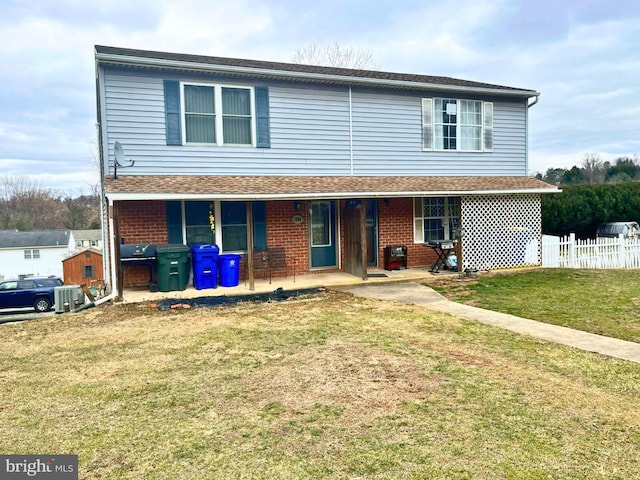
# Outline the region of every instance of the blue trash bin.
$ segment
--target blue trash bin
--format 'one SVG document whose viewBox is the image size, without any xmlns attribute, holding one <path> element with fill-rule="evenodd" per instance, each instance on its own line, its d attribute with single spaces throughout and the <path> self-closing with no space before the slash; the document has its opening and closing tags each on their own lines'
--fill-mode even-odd
<svg viewBox="0 0 640 480">
<path fill-rule="evenodd" d="M 193 276 L 193 285 L 198 290 L 213 288 L 217 288 L 219 247 L 216 245 L 191 245 Z"/>
<path fill-rule="evenodd" d="M 220 277 L 220 286 L 227 287 L 239 286 L 239 277 L 241 256 L 236 254 L 223 254 L 218 256 L 218 265 Z"/>
</svg>

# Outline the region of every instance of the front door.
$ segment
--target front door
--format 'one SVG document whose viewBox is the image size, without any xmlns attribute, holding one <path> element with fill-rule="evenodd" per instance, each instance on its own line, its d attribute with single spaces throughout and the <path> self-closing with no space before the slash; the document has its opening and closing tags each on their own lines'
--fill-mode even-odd
<svg viewBox="0 0 640 480">
<path fill-rule="evenodd" d="M 311 268 L 328 268 L 337 266 L 336 257 L 336 225 L 335 202 L 331 201 L 315 201 L 310 203 L 310 232 Z"/>
</svg>

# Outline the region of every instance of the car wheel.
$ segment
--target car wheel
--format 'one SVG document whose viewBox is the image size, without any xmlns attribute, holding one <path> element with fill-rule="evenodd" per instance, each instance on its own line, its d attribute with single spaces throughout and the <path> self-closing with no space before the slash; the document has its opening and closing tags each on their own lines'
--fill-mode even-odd
<svg viewBox="0 0 640 480">
<path fill-rule="evenodd" d="M 44 297 L 40 297 L 42 298 L 39 298 L 35 301 L 34 306 L 35 311 L 40 313 L 47 312 L 51 307 L 51 302 L 48 298 Z"/>
</svg>

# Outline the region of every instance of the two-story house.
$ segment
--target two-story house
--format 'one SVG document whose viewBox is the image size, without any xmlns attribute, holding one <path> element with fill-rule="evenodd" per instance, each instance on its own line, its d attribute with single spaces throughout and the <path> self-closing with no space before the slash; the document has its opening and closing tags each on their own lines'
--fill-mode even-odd
<svg viewBox="0 0 640 480">
<path fill-rule="evenodd" d="M 48 230 L 32 231 L 0 230 L 0 279 L 8 279 L 23 278 L 33 276 L 48 276 L 53 275 L 63 277 L 63 267 L 62 260 L 75 251 L 75 239 L 71 230 Z"/>
<path fill-rule="evenodd" d="M 442 77 L 324 67 L 96 46 L 97 106 L 107 239 L 107 270 L 115 285 L 120 243 L 219 244 L 221 251 L 245 254 L 250 250 L 281 247 L 290 258 L 295 258 L 297 273 L 343 270 L 366 278 L 366 266 L 381 266 L 386 245 L 406 245 L 408 267 L 430 265 L 436 254 L 426 244 L 432 240 L 460 239 L 462 268 L 493 269 L 540 264 L 541 194 L 559 191 L 556 187 L 527 176 L 527 149 L 528 111 L 540 95 L 537 91 Z M 127 271 L 119 286 L 143 283 L 149 278 L 144 269 Z"/>
</svg>

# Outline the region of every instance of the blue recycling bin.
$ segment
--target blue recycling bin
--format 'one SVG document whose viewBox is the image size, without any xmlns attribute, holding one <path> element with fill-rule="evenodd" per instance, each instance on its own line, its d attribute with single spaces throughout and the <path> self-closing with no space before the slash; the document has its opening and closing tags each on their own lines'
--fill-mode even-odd
<svg viewBox="0 0 640 480">
<path fill-rule="evenodd" d="M 241 256 L 236 254 L 223 254 L 218 256 L 218 265 L 220 277 L 220 286 L 227 287 L 233 287 L 239 285 L 239 274 L 240 270 Z"/>
<path fill-rule="evenodd" d="M 197 290 L 217 288 L 219 247 L 216 245 L 193 245 L 191 247 L 193 274 L 193 285 Z"/>
</svg>

